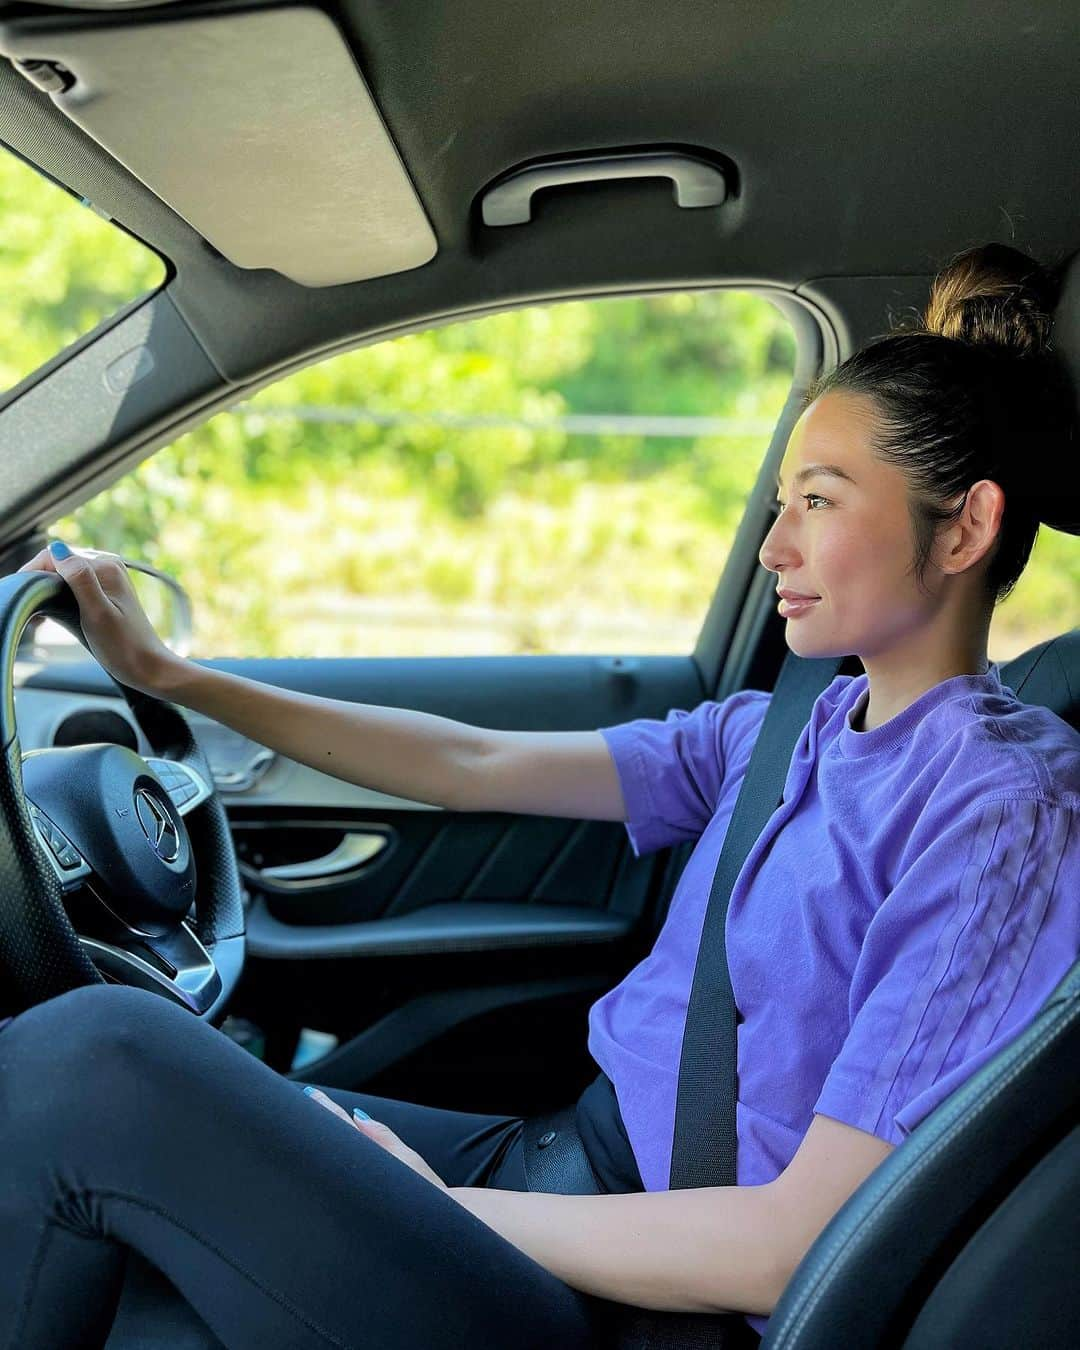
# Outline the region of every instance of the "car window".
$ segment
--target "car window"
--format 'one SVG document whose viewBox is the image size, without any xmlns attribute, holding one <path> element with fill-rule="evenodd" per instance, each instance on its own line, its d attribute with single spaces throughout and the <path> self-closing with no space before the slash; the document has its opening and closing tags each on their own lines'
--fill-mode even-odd
<svg viewBox="0 0 1080 1350">
<path fill-rule="evenodd" d="M 796 345 L 787 319 L 761 294 L 715 290 L 618 297 L 522 307 L 355 349 L 289 375 L 166 447 L 52 530 L 71 542 L 123 553 L 176 575 L 190 593 L 194 612 L 190 656 L 422 656 L 624 652 L 684 654 L 692 649 L 793 376 Z"/>
<path fill-rule="evenodd" d="M 52 529 L 71 542 L 121 553 L 175 575 L 190 593 L 193 609 L 192 656 L 416 656 L 623 652 L 678 655 L 692 649 L 793 375 L 795 339 L 783 315 L 760 294 L 712 290 L 529 306 L 349 351 L 282 379 L 165 448 Z M 1042 527 L 1020 583 L 994 611 L 987 654 L 1000 663 L 1080 622 L 1080 562 L 1068 536 Z"/>
<path fill-rule="evenodd" d="M 0 216 L 5 224 L 0 236 L 0 397 L 72 343 L 132 302 L 160 287 L 168 274 L 161 258 L 94 207 L 22 160 L 0 142 Z"/>
<path fill-rule="evenodd" d="M 988 636 L 988 659 L 993 662 L 1005 663 L 1036 645 L 1080 625 L 1080 557 L 1071 536 L 1041 524 L 1025 570 L 1011 593 L 995 607 Z"/>
</svg>

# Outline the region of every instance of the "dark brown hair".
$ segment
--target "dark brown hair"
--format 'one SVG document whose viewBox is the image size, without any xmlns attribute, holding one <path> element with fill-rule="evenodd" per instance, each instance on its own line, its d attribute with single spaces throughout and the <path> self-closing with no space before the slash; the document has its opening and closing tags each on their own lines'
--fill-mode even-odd
<svg viewBox="0 0 1080 1350">
<path fill-rule="evenodd" d="M 939 528 L 960 518 L 969 488 L 980 479 L 991 479 L 1003 489 L 1006 504 L 986 577 L 986 598 L 993 606 L 1009 595 L 1027 564 L 1041 522 L 1071 534 L 1080 534 L 1080 432 L 1074 395 L 1052 343 L 1052 315 L 1060 289 L 1060 279 L 1029 256 L 1003 244 L 988 244 L 959 253 L 936 277 L 922 317 L 868 344 L 811 385 L 804 399 L 804 408 L 826 392 L 845 390 L 869 397 L 874 410 L 871 449 L 905 476 L 916 552 L 911 571 L 922 586 Z"/>
</svg>

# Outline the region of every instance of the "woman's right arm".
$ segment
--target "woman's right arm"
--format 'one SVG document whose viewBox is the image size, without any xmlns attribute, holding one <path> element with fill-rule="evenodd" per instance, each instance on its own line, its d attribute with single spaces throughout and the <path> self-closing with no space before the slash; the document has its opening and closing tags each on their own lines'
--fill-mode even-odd
<svg viewBox="0 0 1080 1350">
<path fill-rule="evenodd" d="M 151 692 L 201 713 L 294 760 L 344 780 L 393 795 L 462 811 L 493 811 L 615 821 L 625 820 L 625 809 L 615 764 L 599 731 L 522 732 L 487 729 L 419 711 L 350 702 L 289 691 L 175 657 L 159 670 Z"/>
<path fill-rule="evenodd" d="M 57 572 L 69 585 L 79 606 L 83 633 L 93 655 L 119 682 L 188 707 L 289 758 L 349 782 L 397 796 L 463 811 L 494 811 L 603 820 L 625 820 L 625 808 L 614 762 L 599 732 L 512 732 L 486 729 L 419 711 L 354 703 L 298 693 L 199 665 L 176 655 L 164 645 L 142 608 L 121 559 L 87 550 L 56 558 L 45 548 L 19 569 Z"/>
</svg>

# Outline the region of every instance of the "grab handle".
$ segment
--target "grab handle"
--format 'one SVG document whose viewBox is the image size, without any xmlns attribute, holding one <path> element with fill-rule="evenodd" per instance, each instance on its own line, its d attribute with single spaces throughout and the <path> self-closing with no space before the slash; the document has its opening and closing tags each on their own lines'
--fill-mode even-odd
<svg viewBox="0 0 1080 1350">
<path fill-rule="evenodd" d="M 601 156 L 543 162 L 518 170 L 486 192 L 482 200 L 482 217 L 485 225 L 498 226 L 526 223 L 531 219 L 531 199 L 537 191 L 569 184 L 617 179 L 664 176 L 672 179 L 676 204 L 684 209 L 720 205 L 726 200 L 727 187 L 723 171 L 706 161 L 683 153 L 661 152 L 628 152 Z"/>
</svg>

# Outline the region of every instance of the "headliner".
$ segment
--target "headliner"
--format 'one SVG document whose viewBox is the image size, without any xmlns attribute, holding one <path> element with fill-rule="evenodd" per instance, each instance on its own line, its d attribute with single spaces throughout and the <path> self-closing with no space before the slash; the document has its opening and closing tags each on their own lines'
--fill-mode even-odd
<svg viewBox="0 0 1080 1350">
<path fill-rule="evenodd" d="M 774 283 L 792 289 L 826 278 L 878 275 L 927 277 L 962 247 L 999 239 L 1054 265 L 1076 248 L 1075 174 L 1080 83 L 1080 10 L 1072 0 L 985 0 L 961 6 L 921 0 L 894 7 L 711 0 L 593 0 L 510 7 L 500 1 L 388 5 L 379 0 L 345 0 L 336 14 L 439 239 L 437 255 L 423 267 L 355 283 L 311 290 L 270 271 L 236 269 L 12 69 L 0 62 L 0 132 L 14 144 L 13 121 L 34 159 L 155 246 L 178 268 L 169 290 L 219 372 L 242 381 L 293 357 L 420 317 L 498 302 L 658 285 Z M 738 172 L 737 194 L 720 209 L 677 210 L 668 180 L 640 180 L 540 193 L 529 226 L 490 229 L 479 220 L 479 195 L 493 180 L 523 162 L 582 150 L 633 148 L 702 150 L 731 159 Z M 196 14 L 266 6 L 173 4 L 166 13 Z M 0 5 L 2 20 L 45 14 L 38 5 Z M 92 13 L 82 20 L 114 23 L 128 16 Z M 272 210 L 273 193 L 249 209 Z"/>
</svg>

